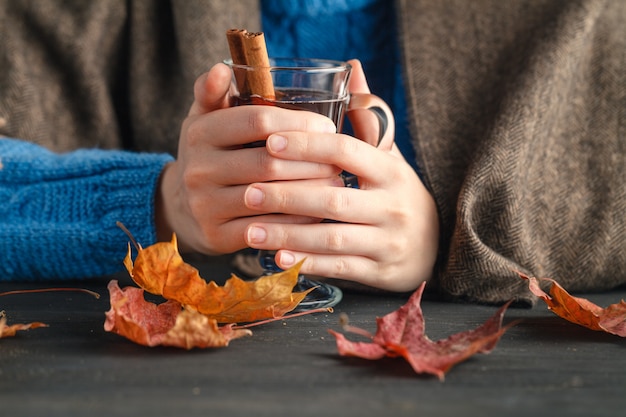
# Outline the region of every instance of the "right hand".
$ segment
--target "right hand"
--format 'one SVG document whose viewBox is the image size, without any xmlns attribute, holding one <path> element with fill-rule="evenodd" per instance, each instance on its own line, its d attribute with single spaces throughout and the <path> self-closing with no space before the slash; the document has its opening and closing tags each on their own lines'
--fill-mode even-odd
<svg viewBox="0 0 626 417">
<path fill-rule="evenodd" d="M 155 202 L 155 217 L 158 241 L 169 241 L 173 232 L 177 235 L 180 250 L 212 254 L 229 253 L 247 247 L 243 237 L 249 224 L 263 216 L 263 221 L 274 222 L 304 223 L 319 222 L 320 219 L 299 216 L 263 213 L 246 208 L 243 195 L 250 183 L 298 179 L 341 186 L 338 167 L 313 162 L 291 161 L 270 156 L 265 147 L 247 148 L 242 145 L 266 140 L 269 135 L 278 131 L 292 131 L 334 133 L 335 127 L 331 120 L 315 113 L 282 109 L 277 107 L 256 105 L 250 106 L 229 107 L 230 68 L 223 64 L 217 64 L 207 73 L 198 78 L 194 87 L 194 101 L 181 128 L 177 159 L 165 167 L 161 175 Z"/>
<path fill-rule="evenodd" d="M 350 119 L 357 136 L 300 132 L 279 132 L 268 139 L 267 147 L 271 155 L 287 160 L 315 162 L 338 166 L 358 177 L 359 188 L 318 186 L 309 183 L 304 185 L 296 181 L 283 181 L 255 184 L 249 188 L 264 196 L 260 203 L 248 201 L 249 206 L 263 212 L 277 212 L 335 220 L 337 222 L 316 224 L 272 223 L 261 217 L 252 223 L 247 235 L 251 247 L 263 250 L 277 250 L 276 260 L 279 267 L 286 269 L 306 258 L 299 272 L 305 274 L 339 278 L 391 291 L 412 291 L 424 281 L 431 278 L 438 251 L 439 221 L 435 201 L 411 166 L 393 143 L 394 121 L 389 117 L 388 136 L 375 148 L 379 137 L 378 120 L 368 111 L 358 110 L 361 117 Z M 358 62 L 353 60 L 353 71 L 349 84 L 350 92 L 364 97 L 370 93 L 364 74 Z"/>
</svg>

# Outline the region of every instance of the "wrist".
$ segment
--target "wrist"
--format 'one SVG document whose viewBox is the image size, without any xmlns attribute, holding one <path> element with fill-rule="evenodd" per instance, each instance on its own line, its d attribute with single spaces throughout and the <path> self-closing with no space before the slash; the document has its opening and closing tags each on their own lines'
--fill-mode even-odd
<svg viewBox="0 0 626 417">
<path fill-rule="evenodd" d="M 157 189 L 155 195 L 155 208 L 154 213 L 155 229 L 157 241 L 170 241 L 174 232 L 174 228 L 171 221 L 172 211 L 169 205 L 172 201 L 172 196 L 168 194 L 170 180 L 173 163 L 169 163 L 164 166 L 157 183 Z"/>
</svg>

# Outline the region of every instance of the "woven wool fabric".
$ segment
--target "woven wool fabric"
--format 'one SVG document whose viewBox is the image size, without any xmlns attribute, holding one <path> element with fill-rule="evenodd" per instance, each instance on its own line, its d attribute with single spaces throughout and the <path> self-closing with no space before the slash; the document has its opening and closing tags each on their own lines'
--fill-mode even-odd
<svg viewBox="0 0 626 417">
<path fill-rule="evenodd" d="M 626 282 L 626 127 L 626 2 L 615 0 L 535 0 L 531 1 L 397 0 L 397 12 L 411 132 L 426 183 L 436 199 L 441 221 L 440 257 L 434 282 L 442 292 L 456 299 L 495 303 L 512 298 L 530 302 L 534 300 L 514 271 L 555 278 L 571 291 L 607 289 Z M 259 14 L 249 1 L 202 2 L 198 1 L 18 2 L 0 1 L 0 121 L 0 133 L 41 143 L 57 151 L 90 146 L 175 152 L 179 125 L 191 101 L 193 80 L 211 64 L 221 60 L 228 54 L 223 32 L 230 27 L 256 28 Z"/>
<path fill-rule="evenodd" d="M 555 278 L 572 291 L 608 289 L 626 280 L 626 75 L 626 1 L 481 1 L 403 2 L 408 12 L 400 13 L 411 96 L 411 108 L 421 165 L 437 200 L 443 232 L 440 284 L 446 293 L 471 300 L 496 301 L 521 296 L 525 290 L 513 270 Z"/>
</svg>

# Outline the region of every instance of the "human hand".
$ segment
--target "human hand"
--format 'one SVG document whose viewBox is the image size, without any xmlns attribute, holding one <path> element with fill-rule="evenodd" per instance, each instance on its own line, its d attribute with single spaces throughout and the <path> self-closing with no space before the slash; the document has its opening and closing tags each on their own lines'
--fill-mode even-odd
<svg viewBox="0 0 626 417">
<path fill-rule="evenodd" d="M 244 203 L 244 193 L 250 183 L 283 180 L 299 180 L 312 183 L 331 184 L 338 181 L 339 168 L 327 164 L 278 158 L 269 154 L 265 147 L 250 148 L 243 145 L 265 140 L 272 132 L 283 131 L 335 132 L 335 127 L 331 120 L 315 113 L 290 110 L 269 106 L 250 106 L 230 107 L 228 93 L 231 77 L 230 68 L 218 63 L 206 74 L 198 78 L 194 87 L 194 101 L 181 129 L 177 159 L 165 167 L 161 177 L 155 204 L 158 240 L 170 240 L 172 232 L 176 233 L 181 251 L 195 251 L 208 254 L 218 254 L 232 252 L 247 246 L 244 240 L 245 231 L 255 216 L 264 215 L 263 221 L 272 222 L 308 223 L 320 221 L 307 216 L 274 214 L 247 207 Z"/>
<path fill-rule="evenodd" d="M 403 158 L 395 145 L 384 148 L 376 148 L 357 138 L 339 134 L 309 131 L 280 131 L 268 137 L 267 146 L 269 154 L 277 158 L 294 161 L 307 161 L 325 166 L 337 166 L 358 176 L 360 189 L 347 188 L 335 183 L 300 181 L 283 181 L 250 184 L 245 193 L 245 204 L 253 211 L 287 213 L 300 218 L 321 218 L 340 222 L 275 223 L 267 217 L 251 223 L 246 229 L 245 242 L 253 248 L 278 251 L 276 255 L 277 264 L 282 268 L 287 268 L 306 257 L 301 273 L 352 280 L 369 286 L 396 291 L 412 290 L 431 276 L 437 253 L 439 228 L 437 211 L 432 197 L 411 167 Z M 366 136 L 378 131 L 366 113 L 357 114 L 351 120 L 357 135 Z M 353 62 L 354 68 L 350 86 L 352 92 L 369 93 L 359 62 Z M 364 137 L 369 142 L 373 142 L 373 137 Z"/>
</svg>

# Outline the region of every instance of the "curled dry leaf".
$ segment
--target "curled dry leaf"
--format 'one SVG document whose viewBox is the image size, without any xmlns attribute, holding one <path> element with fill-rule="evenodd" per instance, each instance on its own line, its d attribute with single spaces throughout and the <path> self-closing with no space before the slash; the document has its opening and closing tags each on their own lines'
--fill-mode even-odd
<svg viewBox="0 0 626 417">
<path fill-rule="evenodd" d="M 521 278 L 528 281 L 530 291 L 537 296 L 544 300 L 550 310 L 559 316 L 571 322 L 588 328 L 593 330 L 602 331 L 624 337 L 626 337 L 626 303 L 623 299 L 618 304 L 613 304 L 605 308 L 599 306 L 586 299 L 572 296 L 562 287 L 555 280 L 547 278 L 542 278 L 541 281 L 547 282 L 551 283 L 549 295 L 540 288 L 539 280 L 534 277 L 530 277 L 518 271 Z"/>
<path fill-rule="evenodd" d="M 170 300 L 158 305 L 145 300 L 143 289 L 132 287 L 120 288 L 117 281 L 113 280 L 108 285 L 111 302 L 111 309 L 106 313 L 105 330 L 119 334 L 139 344 L 147 346 L 172 346 L 190 349 L 196 347 L 202 348 L 227 346 L 231 340 L 251 334 L 248 329 L 233 329 L 233 325 L 227 325 L 219 327 L 215 320 L 195 311 L 183 309 L 180 303 Z"/>
<path fill-rule="evenodd" d="M 291 293 L 296 284 L 301 263 L 283 272 L 263 277 L 253 281 L 245 281 L 232 274 L 223 287 L 219 286 L 213 281 L 207 283 L 199 274 L 198 270 L 184 261 L 178 251 L 175 234 L 170 242 L 160 242 L 146 248 L 137 247 L 138 253 L 133 264 L 130 247 L 124 263 L 133 280 L 141 287 L 150 293 L 160 295 L 169 300 L 175 300 L 187 308 L 195 310 L 221 323 L 251 322 L 271 318 L 280 317 L 295 308 L 308 292 Z"/>
<path fill-rule="evenodd" d="M 367 331 L 349 326 L 343 327 L 346 331 L 370 337 L 371 342 L 354 342 L 347 340 L 343 334 L 330 330 L 328 331 L 335 336 L 340 356 L 354 356 L 372 360 L 380 359 L 384 357 L 403 357 L 412 367 L 416 373 L 427 373 L 435 375 L 442 381 L 446 372 L 454 365 L 477 353 L 488 353 L 493 349 L 504 332 L 515 323 L 502 327 L 502 320 L 505 312 L 510 302 L 501 307 L 494 316 L 476 329 L 455 334 L 445 339 L 433 342 L 425 334 L 425 324 L 420 304 L 425 282 L 415 291 L 406 304 L 395 311 L 377 320 L 377 331 L 375 335 L 371 335 Z"/>
<path fill-rule="evenodd" d="M 42 327 L 47 327 L 47 325 L 43 323 L 39 322 L 34 322 L 26 324 L 20 324 L 6 325 L 6 317 L 2 316 L 0 319 L 0 338 L 15 336 L 17 331 L 27 330 Z"/>
</svg>

